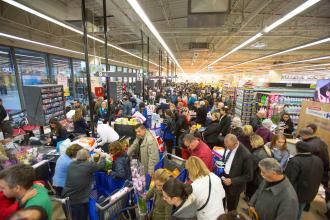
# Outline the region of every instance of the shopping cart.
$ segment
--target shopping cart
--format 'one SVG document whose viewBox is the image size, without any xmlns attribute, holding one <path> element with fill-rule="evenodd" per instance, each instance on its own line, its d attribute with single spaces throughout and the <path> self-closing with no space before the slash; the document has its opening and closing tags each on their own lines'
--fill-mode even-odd
<svg viewBox="0 0 330 220">
<path fill-rule="evenodd" d="M 69 197 L 63 198 L 52 197 L 54 196 L 50 197 L 50 198 L 54 205 L 55 204 L 60 204 L 63 209 L 64 213 L 66 217 L 66 220 L 72 220 L 71 212 L 71 208 L 69 202 Z"/>
<path fill-rule="evenodd" d="M 94 173 L 94 179 L 95 183 L 94 188 L 97 192 L 98 197 L 102 196 L 106 196 L 106 197 L 111 195 L 116 191 L 120 189 L 124 186 L 125 182 L 125 180 L 123 179 L 116 179 L 112 177 L 112 176 L 105 173 L 105 172 L 100 171 Z"/>
<path fill-rule="evenodd" d="M 89 204 L 89 214 L 90 220 L 115 220 L 119 218 L 128 219 L 135 219 L 131 214 L 131 210 L 134 210 L 136 207 L 132 202 L 133 187 L 129 186 L 127 187 L 123 187 L 122 189 L 110 196 L 105 198 L 98 198 L 96 193 L 91 196 Z"/>
<path fill-rule="evenodd" d="M 176 178 L 182 182 L 186 182 L 188 175 L 187 177 L 187 172 L 185 168 L 185 160 L 175 155 L 165 152 L 163 155 L 163 156 L 160 161 L 156 164 L 155 169 L 156 170 L 162 168 L 169 169 L 167 170 L 174 171 L 176 168 L 179 169 L 180 173 Z"/>
</svg>

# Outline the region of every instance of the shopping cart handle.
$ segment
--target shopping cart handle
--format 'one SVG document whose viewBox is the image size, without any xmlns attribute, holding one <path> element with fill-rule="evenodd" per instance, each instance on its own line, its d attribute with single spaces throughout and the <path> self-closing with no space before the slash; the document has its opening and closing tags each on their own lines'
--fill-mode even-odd
<svg viewBox="0 0 330 220">
<path fill-rule="evenodd" d="M 166 156 L 170 156 L 170 157 L 180 161 L 185 162 L 186 160 L 182 158 L 172 154 L 168 153 L 165 152 L 164 154 L 164 158 Z"/>
<path fill-rule="evenodd" d="M 63 198 L 52 197 L 54 196 L 50 197 L 51 200 L 57 202 L 64 204 L 65 204 L 65 202 L 69 200 L 69 197 Z"/>
</svg>

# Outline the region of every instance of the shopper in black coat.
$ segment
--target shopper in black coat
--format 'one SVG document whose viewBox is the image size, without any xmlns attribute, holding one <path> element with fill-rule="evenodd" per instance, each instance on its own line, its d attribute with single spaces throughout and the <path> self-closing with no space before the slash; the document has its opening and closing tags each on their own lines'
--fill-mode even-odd
<svg viewBox="0 0 330 220">
<path fill-rule="evenodd" d="M 229 109 L 226 106 L 221 109 L 220 108 L 220 113 L 219 128 L 219 134 L 224 137 L 229 133 L 231 124 L 231 116 L 229 115 L 228 114 Z"/>
<path fill-rule="evenodd" d="M 82 111 L 81 109 L 76 109 L 75 111 L 75 115 L 73 117 L 74 129 L 74 133 L 81 134 L 86 134 L 88 129 L 88 126 L 85 119 L 83 118 Z"/>
<path fill-rule="evenodd" d="M 228 134 L 225 138 L 226 151 L 224 153 L 223 161 L 225 164 L 224 173 L 222 176 L 223 186 L 225 190 L 226 194 L 227 206 L 228 212 L 236 209 L 238 205 L 240 194 L 244 191 L 246 184 L 252 180 L 253 176 L 252 164 L 251 155 L 249 151 L 245 147 L 238 142 L 236 135 Z M 232 163 L 227 163 L 232 159 Z"/>
<path fill-rule="evenodd" d="M 293 186 L 297 194 L 299 202 L 299 217 L 306 204 L 311 203 L 317 194 L 323 175 L 323 164 L 321 159 L 310 152 L 306 151 L 309 147 L 308 143 L 301 141 L 296 144 L 297 153 L 294 157 L 290 159 L 285 169 L 285 173 L 288 178 Z"/>
<path fill-rule="evenodd" d="M 305 142 L 309 145 L 304 145 L 300 147 L 307 152 L 311 152 L 313 155 L 317 156 L 322 160 L 324 169 L 323 168 L 323 173 L 322 184 L 326 186 L 328 186 L 329 176 L 328 174 L 329 170 L 329 160 L 328 147 L 326 143 L 323 140 L 316 136 L 314 136 L 312 129 L 308 128 L 304 128 L 300 130 L 299 134 L 304 142 Z"/>
<path fill-rule="evenodd" d="M 205 141 L 211 149 L 215 146 L 217 146 L 219 142 L 218 137 L 220 129 L 219 128 L 219 122 L 220 114 L 215 112 L 211 113 L 211 123 L 207 126 L 205 131 L 202 134 L 204 138 Z"/>
<path fill-rule="evenodd" d="M 196 123 L 201 124 L 204 128 L 206 124 L 207 114 L 207 108 L 205 106 L 205 102 L 201 101 L 202 102 L 197 102 L 196 105 Z"/>
<path fill-rule="evenodd" d="M 272 153 L 270 149 L 266 146 L 265 147 L 264 142 L 261 136 L 255 134 L 250 137 L 250 140 L 252 148 L 252 152 L 251 156 L 253 173 L 253 177 L 252 181 L 248 182 L 247 185 L 245 195 L 246 193 L 247 198 L 251 198 L 253 195 L 257 190 L 260 184 L 262 183 L 263 179 L 260 173 L 260 169 L 258 165 L 261 160 L 266 158 L 270 158 L 272 157 Z"/>
</svg>

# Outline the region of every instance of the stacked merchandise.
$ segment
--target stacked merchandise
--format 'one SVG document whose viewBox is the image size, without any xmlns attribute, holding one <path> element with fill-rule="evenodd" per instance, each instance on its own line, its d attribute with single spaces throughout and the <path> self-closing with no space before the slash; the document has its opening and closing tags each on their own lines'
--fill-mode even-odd
<svg viewBox="0 0 330 220">
<path fill-rule="evenodd" d="M 241 119 L 243 125 L 249 124 L 251 116 L 252 116 L 254 100 L 254 96 L 253 85 L 249 83 L 246 83 L 243 88 L 241 88 L 237 89 L 237 95 L 235 111 L 235 115 Z"/>
<path fill-rule="evenodd" d="M 256 102 L 257 100 L 256 110 L 265 110 L 267 114 L 267 117 L 272 119 L 276 124 L 279 119 L 274 119 L 284 112 L 289 113 L 294 124 L 297 125 L 298 123 L 300 110 L 301 108 L 301 103 L 305 100 L 312 100 L 312 98 L 310 97 L 296 97 L 294 94 L 290 95 L 279 94 L 271 93 L 259 93 L 259 91 L 256 95 Z"/>
<path fill-rule="evenodd" d="M 236 98 L 236 87 L 226 86 L 224 86 L 222 92 L 222 96 L 226 98 L 229 97 L 232 102 L 234 105 Z"/>
<path fill-rule="evenodd" d="M 43 126 L 48 124 L 50 118 L 55 117 L 60 120 L 65 118 L 65 109 L 63 90 L 63 85 L 32 85 L 30 86 L 24 86 L 24 96 L 26 104 L 26 109 L 29 123 L 31 124 Z"/>
<path fill-rule="evenodd" d="M 115 101 L 120 101 L 122 99 L 123 95 L 123 83 L 118 81 L 113 81 L 115 82 L 110 82 L 110 97 Z"/>
</svg>

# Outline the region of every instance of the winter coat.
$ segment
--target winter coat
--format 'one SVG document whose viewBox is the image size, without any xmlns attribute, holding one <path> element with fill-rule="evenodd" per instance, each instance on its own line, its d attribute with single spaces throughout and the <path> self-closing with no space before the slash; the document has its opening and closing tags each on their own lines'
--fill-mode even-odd
<svg viewBox="0 0 330 220">
<path fill-rule="evenodd" d="M 111 176 L 115 179 L 131 180 L 130 160 L 126 152 L 116 158 L 117 159 L 113 160 Z"/>
<path fill-rule="evenodd" d="M 253 131 L 256 132 L 256 131 L 260 126 L 261 128 L 262 119 L 258 118 L 257 116 L 253 116 L 252 118 L 251 116 L 250 124 L 253 128 Z"/>
<path fill-rule="evenodd" d="M 99 108 L 98 113 L 98 118 L 99 120 L 103 120 L 108 119 L 109 116 L 108 109 L 104 108 L 106 109 Z"/>
<path fill-rule="evenodd" d="M 318 137 L 314 136 L 304 140 L 304 142 L 306 142 L 310 145 L 305 150 L 306 152 L 310 152 L 314 155 L 319 157 L 322 160 L 324 168 L 323 170 L 323 174 L 322 183 L 327 184 L 327 183 L 329 179 L 328 173 L 329 171 L 329 160 L 328 147 L 326 143 L 321 139 Z"/>
<path fill-rule="evenodd" d="M 175 138 L 174 134 L 176 129 L 175 128 L 175 123 L 171 117 L 167 116 L 165 116 L 165 118 L 162 124 L 161 125 L 161 130 L 163 135 L 162 136 L 163 140 L 174 140 Z"/>
<path fill-rule="evenodd" d="M 221 133 L 224 138 L 228 133 L 229 133 L 231 124 L 231 117 L 228 115 L 226 115 L 220 119 L 219 126 L 219 133 Z"/>
<path fill-rule="evenodd" d="M 320 186 L 323 174 L 323 165 L 322 160 L 318 157 L 309 153 L 297 153 L 294 157 L 290 159 L 285 170 L 285 173 L 288 178 L 296 191 L 298 197 L 299 203 L 308 203 L 312 202 L 316 195 Z"/>
<path fill-rule="evenodd" d="M 178 115 L 178 120 L 176 122 L 176 134 L 178 138 L 182 133 L 184 133 L 184 131 L 189 129 L 189 120 L 185 117 L 187 116 L 181 115 L 179 117 Z"/>
<path fill-rule="evenodd" d="M 128 100 L 126 101 L 124 101 L 123 104 L 123 117 L 128 117 L 132 115 L 132 103 Z"/>
<path fill-rule="evenodd" d="M 74 133 L 82 134 L 86 134 L 88 127 L 88 126 L 84 118 L 82 118 L 78 120 L 73 122 L 74 126 Z"/>
<path fill-rule="evenodd" d="M 198 207 L 197 208 L 196 198 L 192 193 L 184 202 L 182 205 L 182 206 L 175 210 L 174 211 L 172 214 L 172 220 L 197 220 L 196 214 Z"/>
<path fill-rule="evenodd" d="M 252 147 L 250 141 L 250 136 L 248 136 L 242 133 L 243 134 L 237 137 L 240 143 L 244 146 L 251 152 L 252 152 Z"/>
<path fill-rule="evenodd" d="M 153 187 L 153 188 L 149 190 L 146 196 L 147 201 L 148 200 L 153 199 L 153 206 L 151 212 L 151 214 L 152 220 L 171 220 L 172 218 L 171 216 L 172 212 L 172 206 L 165 202 L 164 198 L 163 200 L 163 195 L 162 191 L 157 190 L 156 187 Z"/>
<path fill-rule="evenodd" d="M 159 155 L 158 144 L 156 138 L 149 132 L 151 131 L 146 131 L 146 133 L 143 139 L 142 140 L 141 144 L 139 143 L 140 139 L 141 138 L 136 138 L 131 146 L 128 150 L 128 155 L 131 156 L 134 154 L 137 155 L 138 160 L 141 162 L 144 167 L 145 174 L 146 173 L 153 173 L 155 165 L 159 162 Z"/>
<path fill-rule="evenodd" d="M 294 189 L 289 180 L 285 177 L 281 182 L 273 186 L 267 187 L 267 182 L 265 181 L 262 182 L 257 191 L 250 200 L 250 204 L 255 208 L 261 220 L 293 220 L 297 219 L 298 213 L 298 200 L 297 195 Z"/>
<path fill-rule="evenodd" d="M 237 137 L 239 137 L 243 135 L 243 131 L 241 127 L 236 127 L 232 128 L 231 126 L 229 133 L 232 134 L 233 134 Z"/>
<path fill-rule="evenodd" d="M 274 135 L 273 132 L 272 132 L 268 129 L 264 127 L 260 127 L 256 130 L 256 134 L 260 135 L 263 139 L 265 144 L 266 143 L 271 142 Z"/>
<path fill-rule="evenodd" d="M 205 126 L 207 117 L 207 110 L 205 106 L 201 106 L 201 107 L 196 109 L 196 123 L 201 124 L 203 126 Z"/>
<path fill-rule="evenodd" d="M 268 154 L 264 148 L 264 146 L 262 146 L 256 149 L 253 149 L 253 151 L 251 155 L 252 164 L 253 174 L 253 180 L 247 183 L 247 191 L 252 194 L 249 195 L 247 196 L 253 196 L 251 195 L 256 191 L 263 180 L 263 179 L 260 173 L 260 169 L 258 165 L 261 160 L 267 158 L 271 157 L 271 155 L 268 155 Z"/>
<path fill-rule="evenodd" d="M 219 122 L 217 121 L 212 121 L 206 128 L 206 129 L 203 134 L 204 139 L 206 143 L 207 143 L 210 148 L 212 148 L 217 145 L 218 145 L 219 142 L 218 137 L 220 131 Z"/>
</svg>

